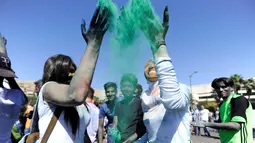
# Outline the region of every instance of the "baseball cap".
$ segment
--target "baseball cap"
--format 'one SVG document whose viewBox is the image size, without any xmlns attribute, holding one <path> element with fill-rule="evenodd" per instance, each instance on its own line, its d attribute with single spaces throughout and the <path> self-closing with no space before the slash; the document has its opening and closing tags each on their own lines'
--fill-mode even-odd
<svg viewBox="0 0 255 143">
<path fill-rule="evenodd" d="M 11 68 L 11 62 L 9 58 L 4 54 L 0 52 L 0 76 L 5 77 L 13 77 L 17 78 L 17 77 L 15 73 Z"/>
</svg>

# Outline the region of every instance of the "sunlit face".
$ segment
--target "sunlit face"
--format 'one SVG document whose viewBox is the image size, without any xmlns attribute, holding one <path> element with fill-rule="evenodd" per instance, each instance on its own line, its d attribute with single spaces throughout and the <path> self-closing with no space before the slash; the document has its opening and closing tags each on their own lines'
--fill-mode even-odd
<svg viewBox="0 0 255 143">
<path fill-rule="evenodd" d="M 121 84 L 121 88 L 120 86 L 121 90 L 121 91 L 124 96 L 124 98 L 129 97 L 133 97 L 133 96 L 135 92 L 136 87 L 134 87 L 134 86 L 131 82 L 125 81 Z"/>
<path fill-rule="evenodd" d="M 147 62 L 145 66 L 144 73 L 145 77 L 148 81 L 153 82 L 157 81 L 158 79 L 156 72 L 155 66 L 153 62 L 149 61 L 150 62 Z"/>
<path fill-rule="evenodd" d="M 105 92 L 107 98 L 109 102 L 110 101 L 114 100 L 117 94 L 117 90 L 113 87 L 108 87 Z"/>
<path fill-rule="evenodd" d="M 218 88 L 215 88 L 216 93 L 217 93 L 219 98 L 223 98 L 224 99 L 228 98 L 232 91 L 232 88 L 231 87 L 226 85 L 224 82 L 220 82 L 219 84 L 218 82 Z"/>
</svg>

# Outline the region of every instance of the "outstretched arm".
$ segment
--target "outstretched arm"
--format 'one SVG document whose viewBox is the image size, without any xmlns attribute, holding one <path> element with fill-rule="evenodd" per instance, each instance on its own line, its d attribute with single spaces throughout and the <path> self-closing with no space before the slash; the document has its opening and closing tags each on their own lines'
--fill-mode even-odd
<svg viewBox="0 0 255 143">
<path fill-rule="evenodd" d="M 243 123 L 232 122 L 222 123 L 218 123 L 206 122 L 199 121 L 195 122 L 192 122 L 190 123 L 194 126 L 201 127 L 209 127 L 217 129 L 230 130 L 235 130 L 235 131 L 240 129 L 241 128 L 241 124 Z"/>
<path fill-rule="evenodd" d="M 48 83 L 43 90 L 43 94 L 46 101 L 61 106 L 73 106 L 83 104 L 85 100 L 90 87 L 93 76 L 95 69 L 102 41 L 104 35 L 107 30 L 106 24 L 108 20 L 108 11 L 105 7 L 101 13 L 100 11 L 100 7 L 97 7 L 92 19 L 88 30 L 86 30 L 85 25 L 85 20 L 81 26 L 82 34 L 84 38 L 87 43 L 87 47 L 85 52 L 77 69 L 71 81 L 70 85 L 61 84 L 53 82 Z"/>
<path fill-rule="evenodd" d="M 155 62 L 155 66 L 158 78 L 160 91 L 160 99 L 162 102 L 165 108 L 169 110 L 175 110 L 182 109 L 188 107 L 189 101 L 189 95 L 190 93 L 188 87 L 178 82 L 174 68 L 171 60 L 168 54 L 168 53 L 165 41 L 165 36 L 167 32 L 168 28 L 169 18 L 168 9 L 166 6 L 164 13 L 164 21 L 162 26 L 160 25 L 151 25 L 150 30 L 151 28 L 151 34 L 145 32 L 145 34 L 149 40 L 151 44 L 151 48 L 154 58 Z"/>
</svg>

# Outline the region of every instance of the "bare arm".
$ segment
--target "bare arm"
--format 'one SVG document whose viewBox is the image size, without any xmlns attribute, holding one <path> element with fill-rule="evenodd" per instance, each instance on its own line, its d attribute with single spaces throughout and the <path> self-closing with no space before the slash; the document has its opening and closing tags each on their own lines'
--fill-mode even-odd
<svg viewBox="0 0 255 143">
<path fill-rule="evenodd" d="M 61 84 L 52 82 L 46 85 L 43 90 L 44 99 L 48 102 L 61 106 L 74 106 L 78 105 L 83 104 L 85 100 L 90 87 L 94 72 L 99 54 L 101 43 L 104 35 L 107 29 L 106 24 L 108 20 L 108 12 L 106 8 L 103 9 L 102 13 L 100 13 L 100 7 L 97 7 L 90 24 L 89 28 L 86 32 L 85 24 L 85 20 L 81 27 L 83 36 L 87 43 L 87 47 L 85 52 L 77 69 L 71 81 L 70 85 Z"/>
<path fill-rule="evenodd" d="M 240 129 L 241 127 L 240 123 L 241 125 L 241 123 L 234 122 L 222 123 L 216 123 L 208 122 L 204 124 L 206 125 L 205 126 L 217 129 L 231 130 L 235 130 L 235 131 Z"/>
<path fill-rule="evenodd" d="M 104 129 L 104 118 L 100 118 L 99 120 L 98 131 L 98 139 L 99 143 L 103 143 Z"/>
</svg>

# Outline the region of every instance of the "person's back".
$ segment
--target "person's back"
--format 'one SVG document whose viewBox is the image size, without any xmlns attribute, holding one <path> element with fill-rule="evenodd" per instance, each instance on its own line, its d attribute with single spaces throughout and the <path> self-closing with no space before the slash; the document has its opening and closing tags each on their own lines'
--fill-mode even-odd
<svg viewBox="0 0 255 143">
<path fill-rule="evenodd" d="M 204 121 L 208 122 L 209 116 L 209 110 L 207 109 L 203 109 L 199 111 L 200 121 Z"/>
</svg>

